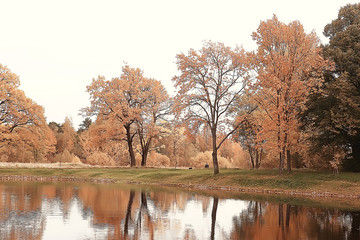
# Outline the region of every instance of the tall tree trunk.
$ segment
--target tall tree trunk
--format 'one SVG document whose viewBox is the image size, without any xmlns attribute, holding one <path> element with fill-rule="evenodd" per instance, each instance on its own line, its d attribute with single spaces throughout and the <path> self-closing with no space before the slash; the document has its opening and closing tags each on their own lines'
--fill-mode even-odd
<svg viewBox="0 0 360 240">
<path fill-rule="evenodd" d="M 219 172 L 218 162 L 217 153 L 217 143 L 216 128 L 212 128 L 211 130 L 212 134 L 213 149 L 212 158 L 213 160 L 214 174 L 218 174 Z"/>
<path fill-rule="evenodd" d="M 284 169 L 286 157 L 286 146 L 284 145 L 282 149 L 282 168 Z"/>
<path fill-rule="evenodd" d="M 352 158 L 353 159 L 347 159 L 345 163 L 347 164 L 344 167 L 348 170 L 356 172 L 360 172 L 360 136 L 358 136 L 359 134 L 358 134 L 350 141 L 352 152 L 351 154 Z"/>
<path fill-rule="evenodd" d="M 124 126 L 126 130 L 126 134 L 128 146 L 128 150 L 130 158 L 130 166 L 132 167 L 136 165 L 135 158 L 135 156 L 132 144 L 133 140 L 133 137 L 131 135 L 131 131 L 130 124 Z"/>
<path fill-rule="evenodd" d="M 283 161 L 283 156 L 281 152 L 281 130 L 280 126 L 281 120 L 279 113 L 277 116 L 277 122 L 278 126 L 277 133 L 278 149 L 279 151 L 279 174 L 282 174 L 284 164 Z M 278 110 L 280 105 L 280 101 L 279 97 L 280 95 L 280 91 L 278 88 L 277 92 L 277 96 L 276 107 Z"/>
<path fill-rule="evenodd" d="M 215 230 L 216 222 L 216 218 L 218 203 L 218 198 L 214 197 L 213 201 L 213 205 L 211 217 L 212 218 L 211 227 L 211 235 L 210 239 L 213 240 L 215 239 Z"/>
<path fill-rule="evenodd" d="M 257 151 L 260 151 L 258 155 L 258 158 L 256 167 L 257 169 L 260 168 L 262 159 L 263 151 L 263 149 L 261 149 Z"/>
<path fill-rule="evenodd" d="M 283 158 L 282 153 L 283 152 L 279 151 L 279 174 L 282 174 L 283 164 Z"/>
<path fill-rule="evenodd" d="M 283 169 L 284 165 L 284 156 L 281 151 L 281 136 L 280 127 L 278 130 L 277 136 L 278 134 L 277 138 L 278 136 L 278 142 L 279 158 L 279 174 L 282 174 Z M 277 117 L 280 118 L 280 116 Z"/>
<path fill-rule="evenodd" d="M 248 146 L 248 150 L 250 157 L 251 165 L 252 163 L 252 167 L 254 170 L 254 161 L 253 157 L 252 148 L 249 144 Z"/>
<path fill-rule="evenodd" d="M 291 150 L 287 149 L 287 169 L 288 173 L 291 173 L 291 169 L 292 171 L 291 166 L 291 156 L 290 151 Z"/>
<path fill-rule="evenodd" d="M 255 151 L 255 162 L 256 160 L 255 165 L 256 169 L 260 168 L 259 167 L 259 150 L 257 149 L 255 149 L 256 153 Z"/>
<path fill-rule="evenodd" d="M 285 133 L 284 140 L 283 145 L 284 143 L 283 150 L 283 158 L 285 162 L 285 158 L 286 159 L 287 167 L 287 172 L 290 173 L 291 173 L 291 167 L 290 150 L 288 148 L 288 133 Z"/>
<path fill-rule="evenodd" d="M 176 149 L 176 144 L 177 142 L 174 138 L 173 145 L 173 156 L 175 160 L 175 170 L 177 168 L 177 164 Z"/>
</svg>

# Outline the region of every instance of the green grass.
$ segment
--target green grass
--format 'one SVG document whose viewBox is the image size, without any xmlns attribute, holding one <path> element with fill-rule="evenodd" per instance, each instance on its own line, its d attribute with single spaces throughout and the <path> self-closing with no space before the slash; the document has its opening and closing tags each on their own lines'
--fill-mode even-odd
<svg viewBox="0 0 360 240">
<path fill-rule="evenodd" d="M 262 169 L 258 170 L 224 169 L 220 169 L 220 174 L 214 175 L 211 169 L 165 169 L 143 168 L 107 168 L 101 169 L 97 168 L 87 169 L 40 169 L 18 168 L 14 169 L 6 168 L 0 170 L 0 175 L 20 175 L 43 176 L 69 176 L 91 178 L 112 178 L 119 182 L 135 182 L 143 184 L 171 184 L 175 185 L 179 184 L 213 186 L 224 186 L 253 189 L 291 190 L 309 192 L 315 191 L 320 192 L 326 192 L 342 194 L 355 194 L 360 195 L 360 173 L 347 173 L 343 172 L 338 175 L 333 175 L 331 172 L 306 170 L 296 170 L 292 173 L 279 175 L 277 170 Z"/>
</svg>

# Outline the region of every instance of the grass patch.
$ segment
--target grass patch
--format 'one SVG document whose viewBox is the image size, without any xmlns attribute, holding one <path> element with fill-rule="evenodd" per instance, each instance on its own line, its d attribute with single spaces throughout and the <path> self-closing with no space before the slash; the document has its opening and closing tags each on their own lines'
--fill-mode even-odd
<svg viewBox="0 0 360 240">
<path fill-rule="evenodd" d="M 347 173 L 343 172 L 338 175 L 334 175 L 329 172 L 306 170 L 295 170 L 290 174 L 285 174 L 279 175 L 277 170 L 271 169 L 250 170 L 238 169 L 221 169 L 220 174 L 214 175 L 211 169 L 166 169 L 144 168 L 107 168 L 101 169 L 97 168 L 77 169 L 54 169 L 36 168 L 32 169 L 28 168 L 5 168 L 0 170 L 0 175 L 18 175 L 41 176 L 68 176 L 92 178 L 112 178 L 119 182 L 128 182 L 170 184 L 185 184 L 211 186 L 222 186 L 255 189 L 264 189 L 283 190 L 328 192 L 338 194 L 356 194 L 360 195 L 360 173 Z"/>
</svg>

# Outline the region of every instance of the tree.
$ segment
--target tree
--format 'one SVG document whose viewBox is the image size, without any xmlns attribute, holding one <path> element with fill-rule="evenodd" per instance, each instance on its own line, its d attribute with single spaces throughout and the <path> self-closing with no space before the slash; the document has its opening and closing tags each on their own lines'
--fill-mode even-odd
<svg viewBox="0 0 360 240">
<path fill-rule="evenodd" d="M 231 129 L 231 120 L 235 115 L 229 110 L 234 106 L 236 99 L 240 98 L 245 88 L 248 79 L 247 70 L 247 58 L 244 50 L 240 48 L 232 49 L 221 43 L 214 43 L 210 41 L 204 43 L 203 48 L 198 51 L 191 49 L 187 55 L 181 53 L 176 56 L 178 69 L 182 74 L 174 77 L 175 86 L 179 89 L 177 94 L 174 108 L 177 113 L 182 113 L 187 124 L 193 130 L 197 129 L 203 124 L 207 124 L 211 131 L 212 143 L 212 155 L 214 170 L 214 174 L 219 173 L 217 153 L 222 144 L 236 129 Z M 223 138 L 217 141 L 220 132 L 223 132 Z"/>
<path fill-rule="evenodd" d="M 57 144 L 58 152 L 62 152 L 65 150 L 67 150 L 72 153 L 73 152 L 73 148 L 75 144 L 76 140 L 76 132 L 74 128 L 73 127 L 72 121 L 67 116 L 61 128 L 63 132 L 59 133 L 58 142 Z"/>
<path fill-rule="evenodd" d="M 86 163 L 91 164 L 99 165 L 116 166 L 124 166 L 128 164 L 128 160 L 127 147 L 125 141 L 122 141 L 125 135 L 125 130 L 122 126 L 117 123 L 117 120 L 110 121 L 110 120 L 103 119 L 99 115 L 95 122 L 91 124 L 88 130 L 84 130 L 79 136 L 79 141 L 84 155 L 86 159 Z"/>
<path fill-rule="evenodd" d="M 240 142 L 243 148 L 247 150 L 249 155 L 252 168 L 256 168 L 256 169 L 260 168 L 261 162 L 263 158 L 264 152 L 263 145 L 264 141 L 260 135 L 260 131 L 262 130 L 261 121 L 264 117 L 263 111 L 254 111 L 251 115 L 246 117 L 234 135 L 235 139 Z"/>
<path fill-rule="evenodd" d="M 152 141 L 156 137 L 161 133 L 161 120 L 165 121 L 164 117 L 169 114 L 171 104 L 169 100 L 169 97 L 163 85 L 159 81 L 152 79 L 148 79 L 149 83 L 149 89 L 147 89 L 149 96 L 146 103 L 143 107 L 140 115 L 140 119 L 136 121 L 137 127 L 137 133 L 139 137 L 140 146 L 141 162 L 141 166 L 146 166 L 146 162 Z"/>
<path fill-rule="evenodd" d="M 344 164 L 344 168 L 353 171 L 360 171 L 360 66 L 360 47 L 359 43 L 360 39 L 360 4 L 349 4 L 341 8 L 336 19 L 329 24 L 325 26 L 324 35 L 329 38 L 329 43 L 324 46 L 324 57 L 335 62 L 335 68 L 325 74 L 325 82 L 321 92 L 312 95 L 311 99 L 308 103 L 308 111 L 303 115 L 304 125 L 311 134 L 312 143 L 317 147 L 315 148 L 326 153 L 328 148 L 341 150 L 347 154 L 347 158 Z M 334 155 L 337 151 L 332 151 Z"/>
<path fill-rule="evenodd" d="M 319 46 L 319 41 L 315 33 L 306 34 L 300 22 L 296 21 L 292 22 L 287 25 L 279 21 L 275 14 L 272 19 L 261 22 L 259 28 L 252 35 L 258 46 L 258 48 L 253 58 L 254 68 L 257 73 L 257 79 L 253 84 L 253 99 L 257 105 L 265 111 L 267 118 L 263 120 L 262 129 L 262 134 L 268 136 L 268 143 L 271 143 L 274 136 L 276 137 L 273 147 L 279 153 L 279 171 L 281 174 L 286 158 L 287 166 L 287 171 L 291 171 L 290 151 L 294 145 L 298 143 L 299 135 L 299 122 L 298 115 L 305 110 L 305 104 L 310 93 L 322 83 L 323 71 L 330 67 L 329 63 L 322 58 Z"/>
<path fill-rule="evenodd" d="M 0 148 L 1 148 L 17 140 L 16 137 L 22 137 L 15 134 L 15 130 L 19 128 L 28 129 L 34 126 L 40 126 L 47 123 L 45 123 L 44 111 L 42 107 L 38 105 L 32 100 L 26 97 L 23 91 L 19 89 L 20 82 L 18 76 L 10 71 L 7 67 L 0 64 Z"/>
<path fill-rule="evenodd" d="M 134 139 L 138 132 L 136 128 L 137 123 L 142 123 L 142 118 L 147 114 L 143 113 L 150 108 L 151 104 L 162 92 L 151 91 L 155 89 L 154 80 L 143 77 L 143 72 L 137 68 L 132 68 L 127 65 L 123 67 L 121 76 L 110 80 L 105 80 L 105 78 L 101 76 L 93 80 L 92 84 L 87 87 L 87 91 L 90 93 L 91 105 L 89 108 L 85 109 L 88 115 L 95 115 L 109 121 L 120 124 L 125 129 L 125 135 L 124 139 L 128 145 L 128 150 L 130 158 L 130 166 L 135 166 Z"/>
</svg>

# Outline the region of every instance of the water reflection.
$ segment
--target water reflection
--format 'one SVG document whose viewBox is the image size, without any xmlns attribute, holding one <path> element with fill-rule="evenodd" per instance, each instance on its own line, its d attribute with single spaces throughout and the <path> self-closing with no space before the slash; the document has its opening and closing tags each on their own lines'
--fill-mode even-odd
<svg viewBox="0 0 360 240">
<path fill-rule="evenodd" d="M 193 193 L 162 190 L 135 189 L 129 186 L 85 184 L 74 185 L 70 184 L 22 183 L 2 183 L 0 187 L 0 239 L 155 239 L 360 239 L 360 213 L 333 209 L 325 209 L 292 205 L 280 203 L 276 204 L 267 202 L 235 200 L 199 195 Z"/>
</svg>

